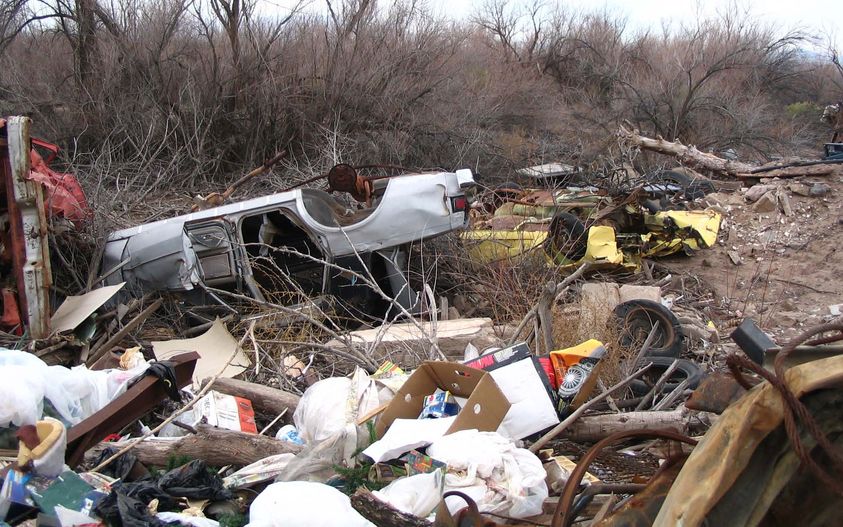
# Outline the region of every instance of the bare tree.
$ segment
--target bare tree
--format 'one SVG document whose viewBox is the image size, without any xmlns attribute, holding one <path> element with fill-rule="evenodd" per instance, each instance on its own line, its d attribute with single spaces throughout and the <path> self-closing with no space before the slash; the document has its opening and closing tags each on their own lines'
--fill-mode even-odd
<svg viewBox="0 0 843 527">
<path fill-rule="evenodd" d="M 26 12 L 27 0 L 0 0 L 0 54 L 4 50 L 13 39 L 25 28 L 27 21 Z"/>
</svg>

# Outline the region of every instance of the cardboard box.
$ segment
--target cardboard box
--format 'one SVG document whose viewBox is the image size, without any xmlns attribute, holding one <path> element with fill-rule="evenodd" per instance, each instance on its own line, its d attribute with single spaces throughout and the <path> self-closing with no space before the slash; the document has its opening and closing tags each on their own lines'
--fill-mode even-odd
<svg viewBox="0 0 843 527">
<path fill-rule="evenodd" d="M 494 368 L 490 373 L 511 404 L 511 407 L 498 430 L 500 434 L 513 439 L 522 439 L 559 423 L 559 417 L 556 410 L 557 401 L 553 390 L 537 358 L 531 356 L 511 362 L 508 361 L 502 365 Z"/>
<path fill-rule="evenodd" d="M 509 402 L 490 375 L 486 372 L 457 363 L 440 361 L 427 361 L 412 373 L 378 419 L 375 430 L 378 438 L 382 438 L 385 432 L 396 418 L 414 419 L 419 416 L 424 406 L 424 401 L 427 396 L 435 392 L 437 388 L 449 391 L 457 397 L 466 397 L 467 401 L 446 433 L 452 433 L 460 430 L 475 429 L 482 431 L 496 431 L 510 407 Z"/>
</svg>

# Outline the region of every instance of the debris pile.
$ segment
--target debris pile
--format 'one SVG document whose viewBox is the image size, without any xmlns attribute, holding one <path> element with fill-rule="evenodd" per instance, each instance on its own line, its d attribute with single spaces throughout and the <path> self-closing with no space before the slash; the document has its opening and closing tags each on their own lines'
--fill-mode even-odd
<svg viewBox="0 0 843 527">
<path fill-rule="evenodd" d="M 701 525 L 820 522 L 842 503 L 839 412 L 843 377 L 843 324 L 838 314 L 787 341 L 765 333 L 755 319 L 737 314 L 713 289 L 672 269 L 722 255 L 730 268 L 743 267 L 760 239 L 746 231 L 741 214 L 750 211 L 756 221 L 795 219 L 836 189 L 779 179 L 732 192 L 684 169 L 632 177 L 626 188 L 573 188 L 573 166 L 532 167 L 541 177 L 566 179 L 566 189 L 526 190 L 512 186 L 473 196 L 474 176 L 465 170 L 366 179 L 346 165 L 327 177 L 331 188 L 353 189 L 365 204 L 346 206 L 326 192 L 303 188 L 227 206 L 203 200 L 198 212 L 112 233 L 90 288 L 17 323 L 22 332 L 37 322 L 48 332 L 20 347 L 10 340 L 0 351 L 0 519 L 10 525 L 377 526 L 552 525 Z M 408 244 L 464 228 L 460 240 L 477 267 L 506 266 L 535 254 L 549 277 L 515 319 L 465 318 L 471 300 L 436 295 L 429 284 L 417 285 L 407 270 Z M 786 236 L 767 242 L 764 252 L 801 242 L 802 231 L 784 228 Z M 690 253 L 706 250 L 680 264 L 649 259 Z M 791 505 L 805 494 L 813 497 L 811 510 Z M 45 362 L 59 352 L 72 357 L 65 365 Z"/>
</svg>

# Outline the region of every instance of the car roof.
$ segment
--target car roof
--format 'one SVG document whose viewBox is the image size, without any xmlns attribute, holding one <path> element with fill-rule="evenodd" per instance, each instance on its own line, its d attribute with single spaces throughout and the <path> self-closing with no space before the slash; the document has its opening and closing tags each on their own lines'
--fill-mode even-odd
<svg viewBox="0 0 843 527">
<path fill-rule="evenodd" d="M 272 194 L 224 205 L 201 211 L 181 215 L 112 232 L 109 236 L 109 240 L 115 240 L 125 238 L 148 231 L 157 229 L 170 224 L 182 224 L 193 221 L 214 218 L 274 205 L 278 205 L 295 201 L 301 194 L 301 189 Z"/>
</svg>

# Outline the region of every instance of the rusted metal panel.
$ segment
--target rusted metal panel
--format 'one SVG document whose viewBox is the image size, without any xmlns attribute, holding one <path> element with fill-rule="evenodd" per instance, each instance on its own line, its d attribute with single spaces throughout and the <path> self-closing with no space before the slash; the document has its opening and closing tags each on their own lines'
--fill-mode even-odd
<svg viewBox="0 0 843 527">
<path fill-rule="evenodd" d="M 168 397 L 167 387 L 163 381 L 154 376 L 146 376 L 141 378 L 125 392 L 100 410 L 67 431 L 67 446 L 65 461 L 71 468 L 75 467 L 83 458 L 85 452 L 110 434 L 119 432 L 123 428 L 145 415 L 158 404 Z M 195 352 L 187 352 L 171 358 L 175 372 L 178 389 L 191 383 L 197 360 L 201 357 Z"/>
<path fill-rule="evenodd" d="M 18 296 L 25 323 L 32 338 L 43 338 L 49 334 L 49 291 L 52 279 L 49 254 L 48 230 L 42 187 L 28 178 L 30 171 L 30 153 L 31 145 L 29 133 L 31 121 L 28 117 L 15 116 L 7 118 L 6 125 L 7 148 L 3 165 L 12 244 L 12 258 L 16 275 Z"/>
</svg>

